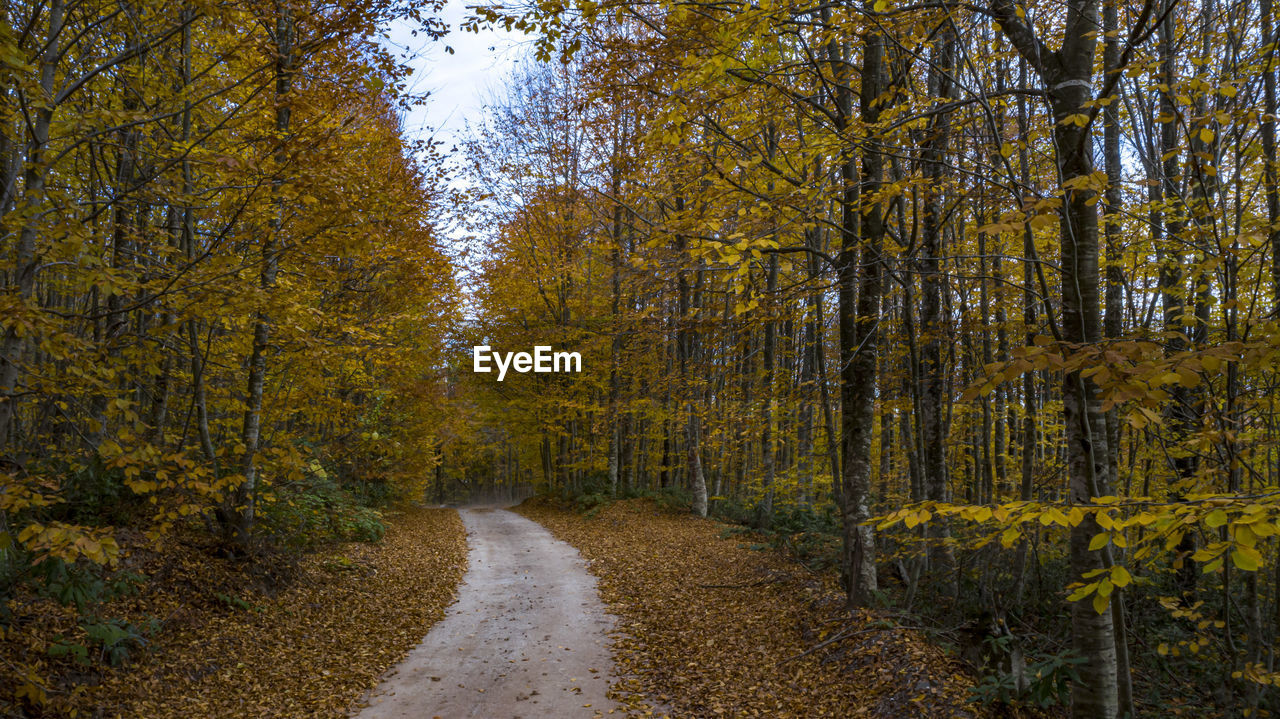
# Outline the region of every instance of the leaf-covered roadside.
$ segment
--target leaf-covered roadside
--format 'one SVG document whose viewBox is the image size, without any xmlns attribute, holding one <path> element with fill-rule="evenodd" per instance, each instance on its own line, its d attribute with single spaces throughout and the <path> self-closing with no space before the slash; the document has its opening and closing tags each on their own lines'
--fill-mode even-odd
<svg viewBox="0 0 1280 719">
<path fill-rule="evenodd" d="M 238 567 L 189 545 L 157 553 L 136 545 L 124 564 L 150 576 L 137 596 L 119 599 L 105 608 L 108 614 L 140 623 L 154 617 L 159 625 L 149 648 L 128 664 L 95 677 L 69 659 L 49 659 L 48 650 L 58 633 L 76 638 L 75 614 L 46 601 L 12 607 L 20 620 L 0 651 L 0 660 L 9 667 L 30 666 L 47 682 L 51 711 L 58 716 L 153 717 L 340 717 L 442 617 L 466 568 L 465 531 L 455 511 L 413 508 L 391 516 L 389 530 L 381 544 L 338 544 L 305 556 L 289 569 L 287 580 L 263 574 L 263 568 Z M 15 686 L 3 686 L 6 703 Z M 0 716 L 17 709 L 0 705 Z"/>
<path fill-rule="evenodd" d="M 516 510 L 548 527 L 555 535 L 578 548 L 599 580 L 600 591 L 623 631 L 614 640 L 618 699 L 634 709 L 655 702 L 677 717 L 978 717 L 981 713 L 965 700 L 972 682 L 955 663 L 915 631 L 894 627 L 871 613 L 857 614 L 851 627 L 833 576 L 813 573 L 774 551 L 754 551 L 737 537 L 724 537 L 725 525 L 681 515 L 663 513 L 647 500 L 629 500 L 604 506 L 591 519 L 540 501 L 529 501 Z"/>
</svg>

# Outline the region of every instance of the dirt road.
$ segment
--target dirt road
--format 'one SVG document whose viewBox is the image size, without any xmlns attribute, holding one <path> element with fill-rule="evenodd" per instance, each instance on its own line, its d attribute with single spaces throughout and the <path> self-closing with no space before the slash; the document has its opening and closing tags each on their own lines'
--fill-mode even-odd
<svg viewBox="0 0 1280 719">
<path fill-rule="evenodd" d="M 605 698 L 612 666 L 606 633 L 613 623 L 597 597 L 595 584 L 574 547 L 557 540 L 539 524 L 502 509 L 464 509 L 459 511 L 468 531 L 469 569 L 460 587 L 458 601 L 403 662 L 385 677 L 357 719 L 418 719 L 476 717 L 487 719 L 522 719 L 590 717 L 606 714 L 615 705 Z"/>
</svg>

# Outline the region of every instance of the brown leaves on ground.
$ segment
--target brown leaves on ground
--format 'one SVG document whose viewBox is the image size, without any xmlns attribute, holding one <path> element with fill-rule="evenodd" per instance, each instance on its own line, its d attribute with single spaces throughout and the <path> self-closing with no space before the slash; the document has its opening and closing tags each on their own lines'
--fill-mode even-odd
<svg viewBox="0 0 1280 719">
<path fill-rule="evenodd" d="M 893 626 L 873 613 L 846 614 L 833 575 L 816 575 L 773 550 L 756 551 L 744 546 L 741 537 L 721 538 L 725 525 L 688 516 L 662 513 L 648 500 L 632 500 L 604 506 L 592 519 L 539 502 L 529 502 L 517 509 L 578 548 L 599 580 L 600 591 L 623 630 L 614 643 L 618 698 L 633 709 L 644 701 L 658 704 L 673 717 L 975 717 L 982 714 L 965 700 L 971 682 L 943 652 L 914 631 Z"/>
<path fill-rule="evenodd" d="M 105 670 L 101 677 L 75 674 L 71 664 L 41 662 L 47 676 L 58 684 L 50 694 L 59 714 L 114 717 L 342 717 L 379 676 L 412 649 L 444 613 L 466 568 L 465 530 L 455 511 L 415 508 L 393 515 L 382 543 L 336 545 L 302 557 L 283 580 L 262 576 L 262 567 L 237 566 L 195 548 L 168 546 L 163 554 L 135 550 L 135 567 L 151 576 L 138 597 L 117 601 L 108 607 L 111 615 L 137 620 L 149 616 L 163 620 L 151 649 L 121 668 Z M 53 632 L 29 633 L 26 658 L 39 657 Z"/>
</svg>

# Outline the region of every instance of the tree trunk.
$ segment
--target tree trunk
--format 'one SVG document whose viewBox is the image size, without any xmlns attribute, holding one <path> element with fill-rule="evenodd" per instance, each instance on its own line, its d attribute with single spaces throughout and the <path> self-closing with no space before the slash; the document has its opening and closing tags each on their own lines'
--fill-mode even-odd
<svg viewBox="0 0 1280 719">
<path fill-rule="evenodd" d="M 941 271 L 944 169 L 950 134 L 949 112 L 934 114 L 921 150 L 924 199 L 919 267 L 921 287 L 920 331 L 924 342 L 920 352 L 919 402 L 920 406 L 924 493 L 925 500 L 945 502 L 950 500 L 946 455 L 949 438 L 943 414 L 948 392 L 942 348 L 950 336 L 949 320 L 944 321 L 943 302 L 946 280 Z M 929 573 L 943 595 L 954 598 L 958 593 L 954 550 L 951 544 L 949 522 L 936 516 L 924 530 L 929 550 Z M 930 67 L 928 81 L 930 96 L 945 104 L 952 95 L 955 36 L 949 21 L 940 34 Z"/>
<path fill-rule="evenodd" d="M 1068 119 L 1087 112 L 1092 90 L 1093 61 L 1099 23 L 1097 0 L 1069 0 L 1062 47 L 1055 52 L 1046 46 L 1027 23 L 1017 15 L 1010 0 L 994 0 L 991 8 L 1005 35 L 1044 80 L 1053 114 L 1057 169 L 1065 193 L 1060 218 L 1062 281 L 1062 340 L 1070 345 L 1096 343 L 1102 339 L 1099 272 L 1097 212 L 1094 192 L 1071 184 L 1075 180 L 1089 176 L 1094 170 L 1091 130 Z M 1075 370 L 1064 373 L 1063 391 L 1069 494 L 1072 504 L 1085 504 L 1106 492 L 1108 450 L 1105 421 L 1094 383 Z M 1079 681 L 1072 686 L 1072 716 L 1081 719 L 1112 719 L 1119 714 L 1116 647 L 1111 613 L 1097 613 L 1088 601 L 1071 602 L 1072 647 L 1086 661 L 1079 667 Z M 1101 552 L 1089 550 L 1089 542 L 1101 530 L 1090 515 L 1070 530 L 1069 547 L 1071 569 L 1076 578 L 1105 566 Z"/>
<path fill-rule="evenodd" d="M 244 452 L 241 464 L 243 481 L 233 494 L 233 511 L 237 517 L 234 528 L 234 541 L 242 547 L 248 546 L 255 521 L 255 508 L 258 483 L 256 456 L 260 446 L 263 393 L 266 371 L 266 357 L 269 350 L 271 323 L 269 310 L 263 306 L 256 315 L 246 394 L 246 407 L 241 436 Z M 293 46 L 294 23 L 290 10 L 281 10 L 276 23 L 274 40 L 276 44 L 276 127 L 281 145 L 277 158 L 276 176 L 273 180 L 274 214 L 270 222 L 270 230 L 263 243 L 260 283 L 264 304 L 268 299 L 276 283 L 285 209 L 280 196 L 284 181 L 283 166 L 286 161 L 284 138 L 290 128 L 291 108 L 287 99 L 290 94 L 295 62 Z"/>
<path fill-rule="evenodd" d="M 846 585 L 846 600 L 848 607 L 867 606 L 878 589 L 873 528 L 865 522 L 871 517 L 868 505 L 872 470 L 871 457 L 878 344 L 878 313 L 882 276 L 883 211 L 876 196 L 883 178 L 883 155 L 874 136 L 861 137 L 862 166 L 859 178 L 851 138 L 847 137 L 839 164 L 842 185 L 840 229 L 841 242 L 837 270 L 840 319 L 842 476 L 841 511 L 843 530 L 842 568 Z M 875 28 L 863 33 L 863 64 L 861 69 L 860 110 L 864 127 L 873 127 L 879 119 L 883 79 L 884 39 Z M 836 66 L 838 131 L 847 133 L 853 104 L 846 47 L 830 58 Z"/>
<path fill-rule="evenodd" d="M 699 404 L 696 400 L 693 381 L 690 372 L 696 349 L 697 335 L 691 326 L 693 319 L 691 315 L 690 288 L 686 270 L 682 267 L 678 273 L 678 318 L 676 350 L 681 382 L 681 389 L 686 413 L 685 430 L 685 451 L 689 485 L 693 493 L 692 511 L 700 517 L 707 517 L 708 499 L 705 479 L 702 467 L 700 445 L 701 433 Z M 679 196 L 676 200 L 676 212 L 683 213 L 685 200 Z M 687 242 L 682 234 L 678 240 L 679 250 L 683 251 Z"/>
<path fill-rule="evenodd" d="M 1118 98 L 1112 96 L 1102 112 L 1104 135 L 1104 163 L 1108 182 L 1104 197 L 1104 225 L 1106 262 L 1105 279 L 1105 309 L 1104 334 L 1109 339 L 1119 339 L 1122 331 L 1122 300 L 1123 278 L 1121 272 L 1122 215 L 1120 137 Z M 1115 636 L 1117 675 L 1117 697 L 1121 715 L 1135 716 L 1125 612 L 1125 589 L 1116 587 L 1111 598 L 1111 610 Z M 1117 0 L 1104 0 L 1103 10 L 1104 48 L 1104 74 L 1120 72 L 1120 40 L 1118 36 Z M 1107 441 L 1107 484 L 1113 490 L 1119 486 L 1119 462 L 1120 418 L 1117 410 L 1113 408 L 1105 414 Z M 1116 547 L 1113 561 L 1123 561 Z"/>
<path fill-rule="evenodd" d="M 771 254 L 767 268 L 764 337 L 762 356 L 764 374 L 761 401 L 761 445 L 760 450 L 763 473 L 761 498 L 757 508 L 757 523 L 763 527 L 768 527 L 772 520 L 773 495 L 776 476 L 776 451 L 774 435 L 775 415 L 775 375 L 777 332 L 775 319 L 778 266 L 778 254 Z"/>
<path fill-rule="evenodd" d="M 33 299 L 39 262 L 36 245 L 45 197 L 46 176 L 49 169 L 47 156 L 50 128 L 55 108 L 51 102 L 38 106 L 31 121 L 24 165 L 22 216 L 27 218 L 20 229 L 13 264 L 12 285 L 21 304 Z M 25 336 L 17 331 L 17 325 L 11 325 L 4 333 L 3 350 L 0 354 L 0 457 L 4 457 L 11 448 L 11 435 L 15 433 L 22 355 L 26 346 Z M 40 61 L 40 88 L 45 98 L 53 98 L 59 57 L 59 39 L 64 28 L 66 0 L 53 0 L 49 8 L 48 35 Z"/>
</svg>

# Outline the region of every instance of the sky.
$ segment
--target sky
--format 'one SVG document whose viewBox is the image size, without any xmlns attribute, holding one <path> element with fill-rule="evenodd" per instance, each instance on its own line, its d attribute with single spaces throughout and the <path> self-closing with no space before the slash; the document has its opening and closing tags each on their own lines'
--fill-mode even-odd
<svg viewBox="0 0 1280 719">
<path fill-rule="evenodd" d="M 389 29 L 389 47 L 414 71 L 408 79 L 407 90 L 412 94 L 430 93 L 426 103 L 416 107 L 403 119 L 403 130 L 408 140 L 439 140 L 446 152 L 466 139 L 468 123 L 475 127 L 482 119 L 486 102 L 502 85 L 527 48 L 528 38 L 520 32 L 491 31 L 472 33 L 458 29 L 469 13 L 466 6 L 478 0 L 448 0 L 441 15 L 450 32 L 438 41 L 423 33 L 413 36 L 411 22 L 395 22 Z M 466 287 L 470 273 L 465 250 L 474 243 L 464 224 L 455 217 L 438 228 L 442 233 L 445 246 L 454 252 L 454 268 L 461 285 Z M 464 173 L 453 172 L 449 183 L 455 187 L 467 185 Z M 466 216 L 467 208 L 453 208 Z M 458 161 L 461 153 L 454 153 L 453 163 Z M 446 46 L 454 49 L 452 54 L 446 52 Z"/>
<path fill-rule="evenodd" d="M 427 105 L 417 108 L 405 118 L 404 129 L 409 138 L 426 139 L 432 136 L 445 142 L 445 150 L 463 138 L 467 121 L 474 123 L 481 117 L 486 99 L 502 82 L 524 50 L 520 33 L 489 31 L 477 34 L 462 31 L 458 28 L 469 13 L 466 7 L 477 0 L 449 0 L 442 14 L 451 32 L 440 40 L 433 40 L 422 33 L 413 38 L 409 23 L 396 23 L 390 29 L 390 43 L 414 70 L 408 88 L 412 93 L 431 92 Z M 445 51 L 446 45 L 455 51 L 452 55 Z"/>
</svg>

